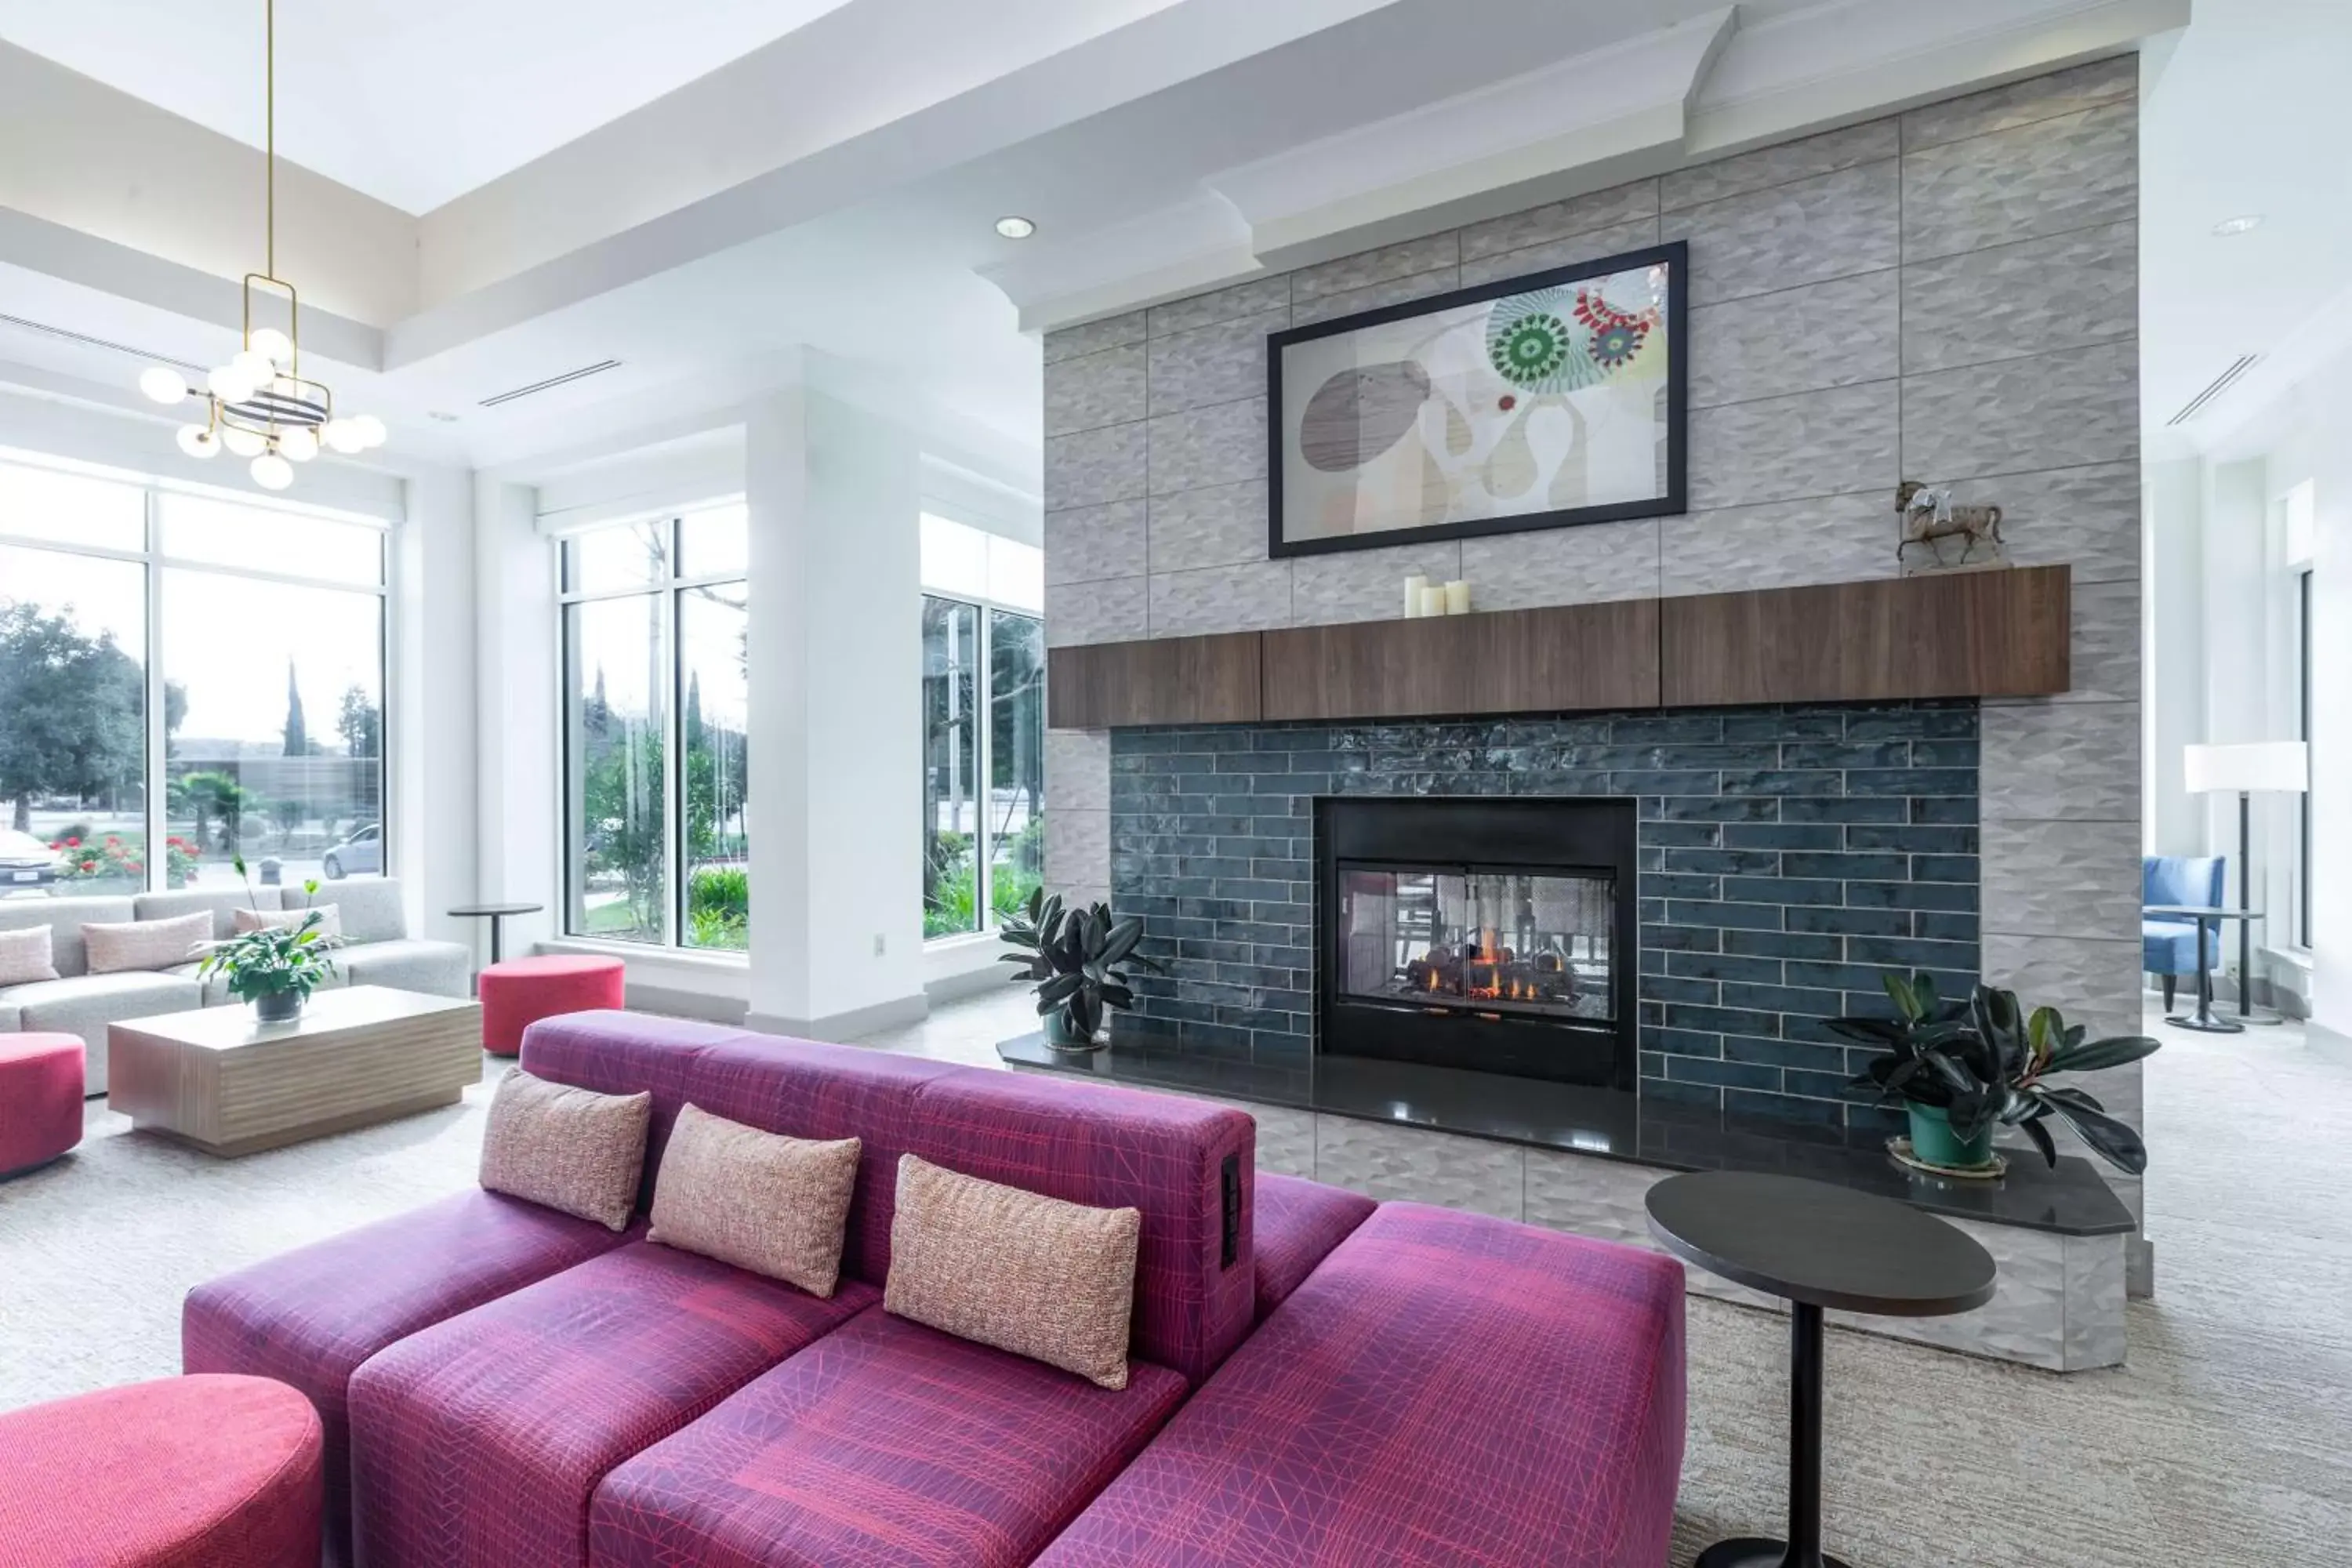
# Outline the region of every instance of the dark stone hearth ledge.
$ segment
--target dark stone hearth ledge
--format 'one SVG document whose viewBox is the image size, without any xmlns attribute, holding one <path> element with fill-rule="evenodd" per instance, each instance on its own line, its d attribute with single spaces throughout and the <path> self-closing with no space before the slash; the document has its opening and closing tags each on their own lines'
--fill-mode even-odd
<svg viewBox="0 0 2352 1568">
<path fill-rule="evenodd" d="M 1678 1171 L 1717 1169 L 1801 1175 L 1895 1198 L 1946 1217 L 2074 1236 L 2125 1235 L 2136 1229 L 2130 1214 L 2089 1161 L 2066 1155 L 2051 1170 L 2028 1150 L 2013 1155 L 2004 1179 L 1980 1182 L 1930 1177 L 1897 1167 L 1885 1152 L 1882 1134 L 1854 1131 L 1853 1143 L 1831 1130 L 1637 1100 L 1633 1093 L 1454 1069 L 1340 1057 L 1318 1057 L 1312 1073 L 1157 1050 L 1128 1043 L 1085 1057 L 1055 1051 L 1034 1033 L 1001 1043 L 998 1053 L 1012 1066 L 1053 1070 L 1133 1087 L 1183 1091 L 1467 1135 Z"/>
</svg>

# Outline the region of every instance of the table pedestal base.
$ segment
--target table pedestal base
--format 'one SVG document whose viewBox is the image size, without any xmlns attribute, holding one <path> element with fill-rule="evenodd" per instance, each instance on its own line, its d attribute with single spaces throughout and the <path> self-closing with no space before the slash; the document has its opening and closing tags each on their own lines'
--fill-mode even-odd
<svg viewBox="0 0 2352 1568">
<path fill-rule="evenodd" d="M 1706 1549 L 1695 1560 L 1694 1568 L 1847 1568 L 1841 1560 L 1816 1552 L 1803 1555 L 1795 1554 L 1783 1542 L 1757 1538 L 1742 1538 L 1724 1542 Z"/>
<path fill-rule="evenodd" d="M 2208 1013 L 2201 1016 L 2194 1015 L 2168 1016 L 2165 1021 L 2169 1026 L 2193 1031 L 2225 1034 L 2243 1033 L 2243 1026 L 2238 1022 Z"/>
</svg>

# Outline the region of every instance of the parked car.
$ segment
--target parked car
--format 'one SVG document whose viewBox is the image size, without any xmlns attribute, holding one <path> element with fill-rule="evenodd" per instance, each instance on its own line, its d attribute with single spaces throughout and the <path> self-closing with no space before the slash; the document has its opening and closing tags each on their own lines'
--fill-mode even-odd
<svg viewBox="0 0 2352 1568">
<path fill-rule="evenodd" d="M 380 823 L 359 829 L 329 849 L 323 857 L 322 865 L 326 877 L 331 879 L 340 879 L 353 874 L 380 874 L 382 870 L 382 832 Z"/>
<path fill-rule="evenodd" d="M 0 893 L 47 888 L 56 882 L 59 856 L 47 843 L 30 835 L 11 829 L 0 829 Z"/>
</svg>

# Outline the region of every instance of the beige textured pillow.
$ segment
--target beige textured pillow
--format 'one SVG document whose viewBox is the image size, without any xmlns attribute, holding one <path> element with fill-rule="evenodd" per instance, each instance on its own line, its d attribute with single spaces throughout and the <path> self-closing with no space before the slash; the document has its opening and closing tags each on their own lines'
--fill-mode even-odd
<svg viewBox="0 0 2352 1568">
<path fill-rule="evenodd" d="M 496 1093 L 488 1116 L 478 1177 L 480 1186 L 603 1224 L 616 1232 L 628 1226 L 641 1174 L 650 1114 L 650 1094 L 606 1095 L 541 1079 L 518 1068 L 509 1071 Z"/>
<path fill-rule="evenodd" d="M 338 906 L 327 903 L 310 908 L 274 911 L 261 911 L 249 909 L 232 910 L 233 930 L 239 934 L 272 928 L 298 929 L 310 915 L 315 913 L 322 917 L 317 930 L 322 938 L 338 938 L 341 935 Z"/>
<path fill-rule="evenodd" d="M 200 910 L 185 916 L 156 921 L 86 924 L 81 928 L 86 948 L 88 973 L 92 974 L 131 971 L 160 971 L 190 962 L 197 946 L 213 940 L 213 915 Z"/>
<path fill-rule="evenodd" d="M 1136 1208 L 1106 1209 L 1076 1205 L 941 1169 L 908 1153 L 900 1160 L 885 1307 L 892 1312 L 965 1339 L 1003 1349 L 1077 1373 L 1108 1389 L 1124 1389 L 1129 1380 L 1127 1356 L 1141 1215 Z"/>
<path fill-rule="evenodd" d="M 59 973 L 55 968 L 50 928 L 44 924 L 16 930 L 0 931 L 0 986 L 59 979 Z"/>
<path fill-rule="evenodd" d="M 837 1285 L 845 1229 L 862 1145 L 860 1140 L 811 1141 L 772 1133 L 705 1112 L 691 1103 L 682 1108 L 661 1161 L 652 1206 L 649 1239 L 784 1281 L 820 1298 L 831 1298 Z"/>
</svg>

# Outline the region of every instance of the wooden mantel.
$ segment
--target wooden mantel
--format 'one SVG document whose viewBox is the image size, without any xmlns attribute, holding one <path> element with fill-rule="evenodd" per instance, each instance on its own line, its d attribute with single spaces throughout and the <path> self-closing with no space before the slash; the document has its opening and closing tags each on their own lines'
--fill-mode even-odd
<svg viewBox="0 0 2352 1568">
<path fill-rule="evenodd" d="M 1426 717 L 1747 704 L 2057 694 L 2070 687 L 2071 571 L 2062 564 L 1747 592 L 1056 647 L 1049 652 L 1049 727 L 1095 729 L 1150 724 Z"/>
</svg>

